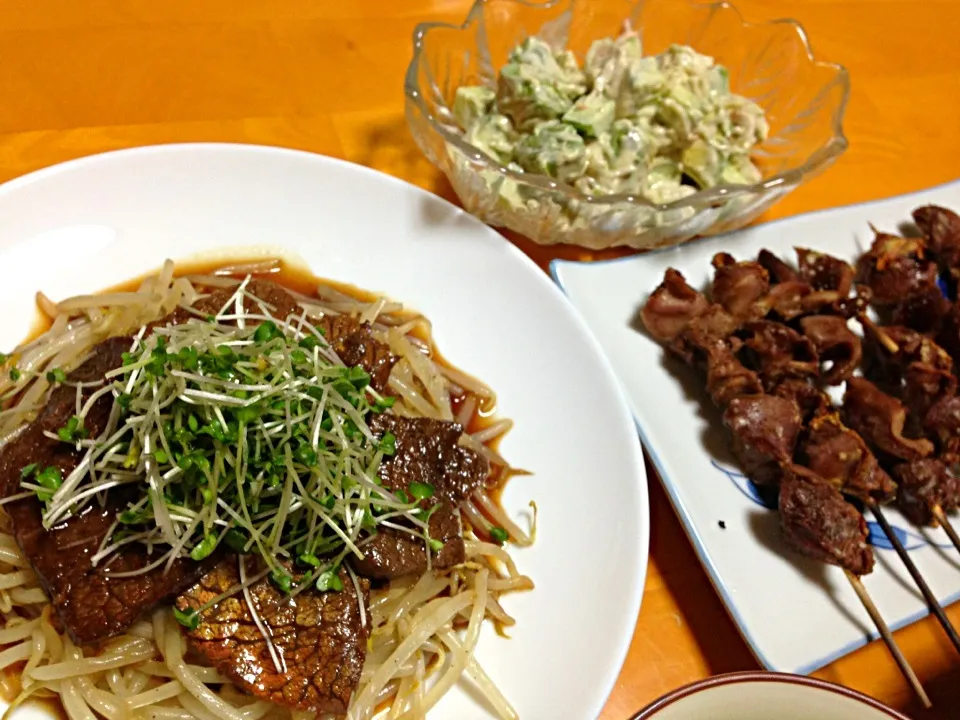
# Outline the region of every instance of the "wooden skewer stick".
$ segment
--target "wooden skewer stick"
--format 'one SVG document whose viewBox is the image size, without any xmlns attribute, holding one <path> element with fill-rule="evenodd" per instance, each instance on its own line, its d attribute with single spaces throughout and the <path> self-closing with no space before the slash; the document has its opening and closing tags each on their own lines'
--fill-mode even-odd
<svg viewBox="0 0 960 720">
<path fill-rule="evenodd" d="M 946 532 L 951 541 L 958 550 L 960 550 L 960 537 L 952 525 L 944 512 L 940 506 L 936 505 L 931 508 L 933 516 Z"/>
<path fill-rule="evenodd" d="M 960 652 L 960 637 L 911 558 L 888 522 L 879 506 L 875 503 L 868 503 L 869 507 L 906 568 L 921 592 L 930 609 L 934 614 L 956 649 Z M 900 350 L 899 346 L 884 329 L 878 326 L 863 313 L 857 317 L 860 322 L 884 347 L 891 354 L 897 354 Z M 960 549 L 960 540 L 938 506 L 932 512 L 939 522 L 944 526 L 959 551 Z"/>
<path fill-rule="evenodd" d="M 857 319 L 865 329 L 869 330 L 880 342 L 890 354 L 897 354 L 900 350 L 899 345 L 890 337 L 888 333 L 878 326 L 864 313 L 857 314 Z"/>
<path fill-rule="evenodd" d="M 879 612 L 859 578 L 848 570 L 844 571 L 851 585 L 861 601 L 865 609 L 870 616 L 887 647 L 905 678 L 911 686 L 925 708 L 929 708 L 933 705 L 909 663 L 903 655 L 895 641 L 889 628 Z"/>
<path fill-rule="evenodd" d="M 888 522 L 879 506 L 875 503 L 869 503 L 869 507 L 906 568 L 921 592 L 931 611 L 935 616 L 948 636 L 955 648 L 960 652 L 960 637 L 945 613 L 937 599 L 930 589 L 917 567 Z"/>
</svg>

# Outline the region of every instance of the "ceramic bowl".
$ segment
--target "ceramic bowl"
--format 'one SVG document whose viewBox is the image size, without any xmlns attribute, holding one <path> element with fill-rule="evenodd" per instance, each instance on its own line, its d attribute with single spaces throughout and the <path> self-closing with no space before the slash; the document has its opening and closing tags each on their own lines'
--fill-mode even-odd
<svg viewBox="0 0 960 720">
<path fill-rule="evenodd" d="M 841 686 L 805 676 L 760 672 L 745 672 L 717 676 L 675 690 L 637 713 L 632 720 L 910 720 L 903 715 L 862 694 Z"/>
</svg>

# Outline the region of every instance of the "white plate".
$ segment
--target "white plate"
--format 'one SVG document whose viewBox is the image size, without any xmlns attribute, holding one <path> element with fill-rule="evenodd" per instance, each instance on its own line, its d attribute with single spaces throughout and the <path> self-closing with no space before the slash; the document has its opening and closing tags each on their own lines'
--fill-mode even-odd
<svg viewBox="0 0 960 720">
<path fill-rule="evenodd" d="M 425 313 L 433 321 L 435 337 L 448 360 L 490 383 L 499 393 L 501 413 L 517 422 L 500 449 L 512 463 L 535 473 L 510 482 L 503 501 L 509 510 L 522 517 L 531 498 L 540 506 L 537 545 L 515 555 L 521 570 L 533 577 L 537 590 L 504 600 L 518 621 L 509 642 L 486 630 L 478 650 L 479 659 L 525 720 L 596 717 L 612 687 L 628 647 L 639 608 L 647 561 L 648 511 L 644 465 L 635 431 L 611 370 L 595 341 L 546 275 L 501 236 L 447 202 L 400 181 L 354 165 L 306 153 L 253 146 L 187 145 L 144 148 L 92 157 L 43 170 L 0 187 L 0 266 L 5 269 L 0 295 L 0 344 L 13 346 L 28 330 L 35 291 L 42 289 L 56 299 L 75 293 L 94 291 L 157 268 L 164 259 L 221 254 L 228 248 L 272 248 L 305 260 L 316 274 L 385 293 Z M 468 689 L 455 688 L 431 714 L 431 718 L 489 718 Z"/>
<path fill-rule="evenodd" d="M 669 495 L 713 583 L 758 660 L 769 669 L 806 674 L 866 643 L 877 634 L 840 569 L 803 559 L 787 548 L 780 538 L 777 515 L 758 504 L 749 485 L 734 469 L 717 411 L 711 409 L 693 372 L 666 358 L 661 346 L 631 327 L 638 310 L 671 265 L 681 271 L 694 287 L 703 287 L 712 275 L 711 258 L 717 251 L 726 250 L 739 259 L 754 257 L 762 247 L 794 261 L 793 246 L 809 246 L 851 261 L 874 239 L 867 223 L 895 232 L 917 206 L 931 202 L 960 208 L 960 182 L 911 195 L 800 216 L 650 254 L 594 264 L 554 261 L 552 273 L 589 325 L 612 362 L 633 411 L 641 435 Z M 960 598 L 960 557 L 941 531 L 916 530 L 893 509 L 886 515 L 903 532 L 903 539 L 934 593 L 946 604 Z M 895 629 L 927 615 L 927 607 L 890 546 L 878 550 L 876 570 L 863 580 L 887 622 Z M 876 527 L 870 525 L 878 543 L 885 539 Z"/>
</svg>

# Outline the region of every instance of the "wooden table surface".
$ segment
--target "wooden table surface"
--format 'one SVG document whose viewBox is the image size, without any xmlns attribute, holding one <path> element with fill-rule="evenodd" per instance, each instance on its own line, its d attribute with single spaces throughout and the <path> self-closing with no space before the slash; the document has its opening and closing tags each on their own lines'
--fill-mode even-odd
<svg viewBox="0 0 960 720">
<path fill-rule="evenodd" d="M 403 113 L 402 77 L 411 53 L 411 34 L 417 21 L 462 21 L 469 6 L 467 0 L 275 0 L 83 0 L 0 0 L 0 181 L 71 158 L 129 146 L 187 141 L 225 141 L 285 146 L 340 157 L 381 170 L 454 200 L 449 185 L 420 154 L 408 133 Z M 847 65 L 854 85 L 845 126 L 852 147 L 833 168 L 774 207 L 769 218 L 893 195 L 954 179 L 960 174 L 960 55 L 960 1 L 943 0 L 735 0 L 749 21 L 790 15 L 804 23 L 817 55 Z M 620 720 L 668 690 L 709 675 L 758 667 L 705 576 L 657 480 L 651 481 L 651 559 L 642 610 L 626 664 L 602 716 L 604 720 Z M 930 618 L 898 633 L 898 639 L 937 704 L 934 712 L 919 712 L 884 647 L 876 643 L 837 662 L 816 674 L 868 693 L 922 719 L 956 717 L 960 703 L 960 659 Z M 544 265 L 552 256 L 582 257 L 575 248 L 539 252 L 521 239 L 511 238 Z M 960 624 L 960 606 L 949 613 Z"/>
</svg>

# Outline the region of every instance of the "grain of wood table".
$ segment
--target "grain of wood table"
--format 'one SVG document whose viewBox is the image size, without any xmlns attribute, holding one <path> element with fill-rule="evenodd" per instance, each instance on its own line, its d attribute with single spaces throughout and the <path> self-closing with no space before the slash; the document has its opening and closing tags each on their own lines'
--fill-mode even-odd
<svg viewBox="0 0 960 720">
<path fill-rule="evenodd" d="M 186 141 L 226 141 L 286 146 L 339 157 L 384 171 L 454 200 L 450 187 L 419 152 L 408 133 L 403 114 L 402 77 L 411 53 L 411 33 L 421 20 L 462 21 L 469 4 L 464 0 L 274 0 L 84 0 L 0 0 L 0 179 L 5 180 L 66 159 L 129 146 Z M 847 65 L 854 85 L 845 126 L 852 147 L 838 164 L 773 208 L 766 219 L 903 193 L 960 176 L 960 45 L 954 31 L 960 24 L 960 3 L 953 0 L 736 0 L 748 21 L 790 16 L 802 21 L 819 56 Z M 713 674 L 757 667 L 706 578 L 651 469 L 651 562 L 639 620 L 627 661 L 601 718 L 619 720 L 674 687 Z M 960 712 L 960 659 L 930 618 L 896 634 L 937 705 L 929 714 L 916 711 L 908 690 L 882 645 L 876 643 L 833 664 L 816 675 L 862 690 L 922 719 L 956 717 Z M 543 266 L 553 257 L 590 257 L 574 248 L 538 250 L 522 238 L 511 238 Z M 960 606 L 949 613 L 960 624 Z"/>
</svg>

